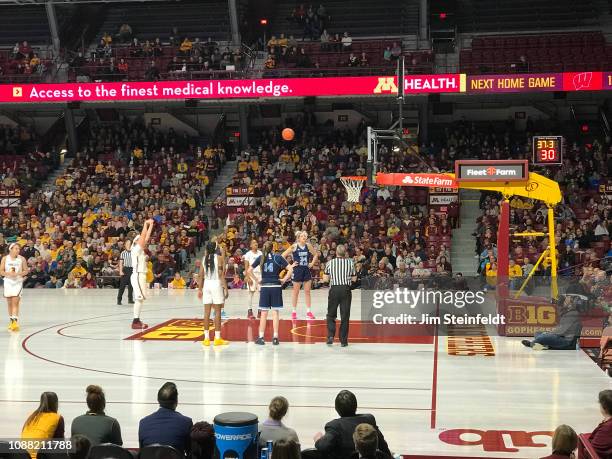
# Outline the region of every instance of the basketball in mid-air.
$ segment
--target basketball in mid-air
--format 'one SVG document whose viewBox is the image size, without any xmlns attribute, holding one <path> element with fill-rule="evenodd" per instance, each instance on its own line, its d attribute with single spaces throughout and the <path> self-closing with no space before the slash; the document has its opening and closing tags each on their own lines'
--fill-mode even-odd
<svg viewBox="0 0 612 459">
<path fill-rule="evenodd" d="M 293 129 L 289 128 L 284 128 L 282 131 L 282 138 L 286 141 L 290 141 L 294 139 L 295 135 L 295 133 Z"/>
</svg>

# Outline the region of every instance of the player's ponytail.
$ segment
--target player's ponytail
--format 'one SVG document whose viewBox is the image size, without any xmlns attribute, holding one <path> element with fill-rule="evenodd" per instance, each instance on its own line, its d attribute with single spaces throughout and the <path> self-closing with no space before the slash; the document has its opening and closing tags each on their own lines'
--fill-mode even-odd
<svg viewBox="0 0 612 459">
<path fill-rule="evenodd" d="M 267 258 L 270 253 L 272 253 L 273 245 L 274 244 L 270 241 L 265 242 L 265 243 L 263 247 L 262 254 L 262 259 L 261 263 L 263 267 L 263 263 Z"/>
<path fill-rule="evenodd" d="M 205 254 L 205 258 L 204 263 L 207 274 L 210 275 L 214 272 L 215 266 L 215 258 L 217 246 L 216 242 L 209 242 L 206 247 Z"/>
</svg>

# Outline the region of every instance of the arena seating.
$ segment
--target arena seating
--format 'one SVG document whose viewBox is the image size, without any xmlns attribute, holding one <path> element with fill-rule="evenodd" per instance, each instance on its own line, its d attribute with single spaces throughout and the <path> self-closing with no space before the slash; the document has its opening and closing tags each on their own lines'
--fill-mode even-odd
<svg viewBox="0 0 612 459">
<path fill-rule="evenodd" d="M 461 71 L 472 74 L 478 73 L 549 72 L 554 72 L 588 70 L 604 70 L 612 64 L 612 46 L 607 46 L 602 32 L 578 32 L 576 33 L 557 33 L 537 35 L 495 35 L 475 37 L 472 41 L 471 50 L 462 50 L 460 56 Z M 525 56 L 525 62 L 521 63 L 521 56 Z"/>
<path fill-rule="evenodd" d="M 360 75 L 373 74 L 377 75 L 394 71 L 396 63 L 394 59 L 384 60 L 385 49 L 391 49 L 395 45 L 402 45 L 398 40 L 361 40 L 357 39 L 352 42 L 351 50 L 343 50 L 340 44 L 334 50 L 333 45 L 323 48 L 319 42 L 298 42 L 297 53 L 303 48 L 308 59 L 309 65 L 302 66 L 297 59 L 297 55 L 281 56 L 276 59 L 276 67 L 272 70 L 266 70 L 266 75 L 291 76 L 328 75 Z M 433 54 L 429 51 L 419 51 L 421 52 L 402 53 L 406 58 L 406 71 L 410 73 L 431 73 L 433 69 Z M 359 60 L 364 52 L 368 63 L 362 64 L 360 60 L 356 66 L 349 66 L 349 60 L 351 53 Z"/>
<path fill-rule="evenodd" d="M 104 33 L 117 34 L 121 25 L 127 23 L 132 28 L 133 34 L 143 41 L 148 40 L 152 41 L 159 37 L 166 44 L 173 35 L 173 28 L 177 27 L 179 36 L 174 38 L 188 37 L 192 39 L 198 37 L 203 40 L 210 36 L 216 41 L 229 39 L 230 29 L 227 2 L 215 0 L 186 0 L 179 3 L 167 2 L 125 3 L 119 7 L 115 4 L 108 6 L 106 21 L 102 26 L 96 40 L 96 43 L 100 41 Z"/>
<path fill-rule="evenodd" d="M 551 173 L 560 184 L 564 195 L 564 202 L 555 207 L 556 221 L 557 252 L 559 263 L 559 275 L 565 277 L 584 276 L 586 286 L 591 289 L 602 289 L 609 286 L 604 271 L 610 271 L 610 237 L 612 226 L 607 216 L 612 206 L 602 196 L 599 190 L 600 178 L 608 175 L 607 166 L 601 160 L 604 156 L 604 142 L 596 138 L 578 139 L 571 143 L 572 136 L 568 133 L 566 137 L 570 145 L 565 156 L 564 168 L 541 172 Z M 435 139 L 435 148 L 443 150 L 442 158 L 446 157 L 448 149 L 455 158 L 485 158 L 495 151 L 517 158 L 520 152 L 529 152 L 528 140 L 524 133 L 515 133 L 500 125 L 492 125 L 488 123 L 466 125 L 459 123 L 446 129 L 446 135 Z M 496 251 L 499 195 L 491 193 L 482 197 L 480 204 L 481 214 L 476 221 L 476 254 L 480 257 L 479 273 L 485 275 L 487 265 Z M 548 232 L 546 218 L 548 209 L 543 205 L 514 197 L 510 202 L 510 233 L 525 231 Z M 510 256 L 521 267 L 526 260 L 534 265 L 548 245 L 547 238 L 527 237 L 510 237 Z M 550 271 L 550 260 L 544 260 L 536 275 L 547 275 Z M 606 298 L 611 293 L 607 289 Z M 590 162 L 588 158 L 597 158 Z"/>
<path fill-rule="evenodd" d="M 32 83 L 42 81 L 51 69 L 51 60 L 45 57 L 45 50 L 34 47 L 29 55 L 15 57 L 12 47 L 10 50 L 0 49 L 0 83 L 18 82 L 21 83 Z M 40 60 L 39 63 L 32 62 L 37 56 Z"/>
<path fill-rule="evenodd" d="M 2 27 L 0 31 L 0 47 L 14 46 L 16 42 L 21 43 L 24 39 L 34 45 L 49 44 L 51 40 L 47 17 L 44 5 L 27 5 L 11 6 L 4 4 L 0 6 L 0 16 L 2 19 Z"/>
<path fill-rule="evenodd" d="M 274 236 L 275 251 L 287 248 L 294 240 L 295 231 L 303 229 L 318 243 L 320 252 L 320 265 L 313 268 L 313 277 L 317 288 L 324 263 L 332 258 L 337 244 L 344 242 L 348 244 L 350 256 L 355 257 L 360 277 L 386 278 L 396 273 L 402 261 L 413 277 L 449 274 L 453 270 L 450 264 L 451 230 L 446 214 L 426 213 L 427 189 L 410 187 L 396 190 L 390 195 L 385 187 L 378 192 L 366 189 L 362 191 L 360 204 L 347 203 L 345 190 L 338 179 L 342 175 L 364 175 L 364 147 L 357 136 L 349 141 L 347 148 L 334 145 L 305 145 L 292 152 L 277 144 L 263 144 L 261 149 L 251 148 L 239 159 L 232 186 L 247 185 L 254 186 L 258 212 L 246 208 L 245 213 L 230 216 L 231 222 L 219 240 L 235 258 L 235 270 L 228 272 L 228 281 L 236 274 L 244 276 L 240 254 L 247 250 L 250 239 L 257 238 L 260 244 Z M 381 162 L 396 170 L 410 170 L 417 166 L 405 155 L 382 149 Z M 220 225 L 224 223 L 229 211 L 221 197 L 215 204 L 214 209 Z"/>
<path fill-rule="evenodd" d="M 550 30 L 574 27 L 586 27 L 598 25 L 598 12 L 596 0 L 584 0 L 578 2 L 571 0 L 458 0 L 456 21 L 460 32 L 506 32 L 516 30 Z"/>
<path fill-rule="evenodd" d="M 38 270 L 34 280 L 25 287 L 78 288 L 88 272 L 93 274 L 94 286 L 116 285 L 118 256 L 128 232 L 141 227 L 146 208 L 158 223 L 152 241 L 152 282 L 164 287 L 175 272 L 186 269 L 188 261 L 203 243 L 207 235 L 206 218 L 202 213 L 207 187 L 213 182 L 218 169 L 225 160 L 223 150 L 209 147 L 200 153 L 185 137 L 172 133 L 163 135 L 137 121 L 131 122 L 124 119 L 114 125 L 92 126 L 85 142 L 88 147 L 84 153 L 79 153 L 64 175 L 59 176 L 56 182 L 57 190 L 49 195 L 46 190 L 37 191 L 31 196 L 27 214 L 27 228 L 12 235 L 25 247 L 32 240 L 32 251 L 27 253 L 29 263 Z M 18 214 L 12 214 L 8 224 L 15 228 L 20 227 Z M 146 152 L 139 148 L 140 138 L 147 138 L 150 150 Z M 127 156 L 116 154 L 117 149 L 130 152 Z M 119 136 L 129 131 L 132 140 Z M 130 160 L 134 162 L 134 168 L 129 168 Z M 140 216 L 134 217 L 136 210 Z"/>
<path fill-rule="evenodd" d="M 418 26 L 419 1 L 411 0 L 404 2 L 398 2 L 391 0 L 383 0 L 376 2 L 365 0 L 356 0 L 349 3 L 341 0 L 328 0 L 323 3 L 329 17 L 327 26 L 328 32 L 341 33 L 346 31 L 355 36 L 379 36 L 384 35 L 391 36 L 403 34 L 416 33 Z M 295 20 L 294 10 L 299 7 L 299 2 L 284 0 L 277 2 L 275 15 L 272 22 L 272 33 L 278 35 L 284 32 L 287 36 L 292 35 L 299 39 L 303 36 L 304 26 Z M 316 3 L 314 7 L 315 11 L 320 3 Z M 309 5 L 305 3 L 306 11 Z"/>
</svg>

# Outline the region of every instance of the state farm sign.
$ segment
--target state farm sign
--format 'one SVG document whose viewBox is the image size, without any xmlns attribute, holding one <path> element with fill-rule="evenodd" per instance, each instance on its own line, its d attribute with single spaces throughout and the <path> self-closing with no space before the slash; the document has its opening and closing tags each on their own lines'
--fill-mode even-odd
<svg viewBox="0 0 612 459">
<path fill-rule="evenodd" d="M 415 174 L 393 173 L 378 173 L 376 177 L 376 185 L 399 186 L 411 186 L 434 187 L 457 188 L 457 185 L 453 177 L 445 174 Z"/>
<path fill-rule="evenodd" d="M 526 181 L 529 177 L 527 160 L 502 160 L 496 161 L 482 160 L 460 160 L 455 162 L 455 175 L 457 182 L 475 182 L 492 181 L 501 182 Z"/>
</svg>

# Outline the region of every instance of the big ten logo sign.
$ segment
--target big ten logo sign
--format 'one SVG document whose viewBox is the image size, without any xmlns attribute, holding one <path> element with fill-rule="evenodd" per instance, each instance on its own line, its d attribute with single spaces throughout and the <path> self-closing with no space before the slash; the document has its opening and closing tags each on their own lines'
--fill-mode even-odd
<svg viewBox="0 0 612 459">
<path fill-rule="evenodd" d="M 457 446 L 481 446 L 485 452 L 519 452 L 519 448 L 545 448 L 549 446 L 553 433 L 549 431 L 537 431 L 531 432 L 503 430 L 487 430 L 487 431 L 472 429 L 451 429 L 440 433 L 439 439 L 445 443 Z"/>
<path fill-rule="evenodd" d="M 554 326 L 557 321 L 557 315 L 556 306 L 547 304 L 539 304 L 511 303 L 506 305 L 506 323 L 510 325 L 515 325 Z"/>
</svg>

